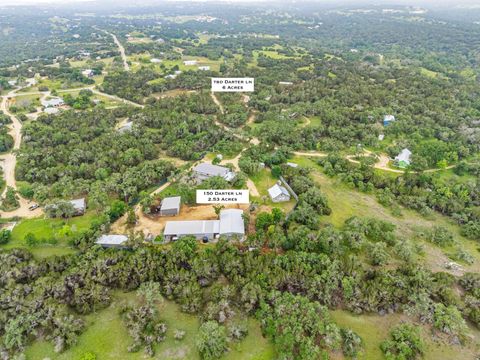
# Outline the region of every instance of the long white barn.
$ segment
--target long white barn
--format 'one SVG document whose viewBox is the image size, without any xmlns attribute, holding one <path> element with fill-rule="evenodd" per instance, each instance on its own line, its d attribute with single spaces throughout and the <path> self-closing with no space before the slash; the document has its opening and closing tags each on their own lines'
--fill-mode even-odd
<svg viewBox="0 0 480 360">
<path fill-rule="evenodd" d="M 164 231 L 164 239 L 166 242 L 173 241 L 185 236 L 194 236 L 196 239 L 201 240 L 206 243 L 208 242 L 217 240 L 220 236 L 225 236 L 229 238 L 237 237 L 240 241 L 244 239 L 245 233 L 245 227 L 243 217 L 243 210 L 239 209 L 225 209 L 220 212 L 220 220 L 200 220 L 178 221 L 167 221 Z"/>
</svg>

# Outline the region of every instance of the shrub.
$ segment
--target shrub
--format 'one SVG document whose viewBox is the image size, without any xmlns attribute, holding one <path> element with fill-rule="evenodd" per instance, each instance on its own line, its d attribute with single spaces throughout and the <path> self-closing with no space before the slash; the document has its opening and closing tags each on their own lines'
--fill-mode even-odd
<svg viewBox="0 0 480 360">
<path fill-rule="evenodd" d="M 87 352 L 83 354 L 79 359 L 80 360 L 97 360 L 97 356 L 93 353 L 91 352 Z"/>
<path fill-rule="evenodd" d="M 372 265 L 377 265 L 375 266 L 383 265 L 387 263 L 389 258 L 389 254 L 386 252 L 387 247 L 386 243 L 380 241 L 380 242 L 375 243 L 370 245 L 369 250 L 370 261 Z"/>
<path fill-rule="evenodd" d="M 454 243 L 454 239 L 453 235 L 449 230 L 442 226 L 435 226 L 430 232 L 427 236 L 427 239 L 431 242 L 439 246 L 443 247 L 451 245 Z"/>
<path fill-rule="evenodd" d="M 387 360 L 411 360 L 419 358 L 424 353 L 424 345 L 420 335 L 420 332 L 418 327 L 408 324 L 400 324 L 393 329 L 390 333 L 391 339 L 383 341 L 380 346 Z"/>
<path fill-rule="evenodd" d="M 0 245 L 6 244 L 10 241 L 11 237 L 11 231 L 6 229 L 2 229 L 0 232 Z"/>
<path fill-rule="evenodd" d="M 345 356 L 356 358 L 358 354 L 362 347 L 362 339 L 358 334 L 353 331 L 349 329 L 341 329 L 340 331 L 342 339 L 342 350 Z"/>
<path fill-rule="evenodd" d="M 38 241 L 36 237 L 33 233 L 29 232 L 30 233 L 27 233 L 25 237 L 25 241 L 28 247 L 33 247 L 38 245 Z"/>
<path fill-rule="evenodd" d="M 183 340 L 183 339 L 185 335 L 185 331 L 177 329 L 175 329 L 174 332 L 174 336 L 175 340 Z"/>
<path fill-rule="evenodd" d="M 441 303 L 435 304 L 434 316 L 433 314 L 434 327 L 443 332 L 447 334 L 455 337 L 461 339 L 464 335 L 467 328 L 465 321 L 462 316 L 459 310 L 454 306 L 450 305 L 448 307 Z"/>
<path fill-rule="evenodd" d="M 226 334 L 225 327 L 220 325 L 215 321 L 208 321 L 201 325 L 196 343 L 199 352 L 202 359 L 209 360 L 220 358 L 227 350 L 227 339 Z"/>
</svg>

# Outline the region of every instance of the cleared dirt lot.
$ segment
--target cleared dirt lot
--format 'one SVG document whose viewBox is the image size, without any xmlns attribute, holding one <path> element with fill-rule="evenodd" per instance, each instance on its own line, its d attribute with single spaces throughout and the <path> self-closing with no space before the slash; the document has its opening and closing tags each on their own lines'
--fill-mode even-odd
<svg viewBox="0 0 480 360">
<path fill-rule="evenodd" d="M 130 231 L 141 231 L 146 235 L 151 234 L 154 236 L 161 235 L 167 221 L 192 220 L 213 220 L 217 218 L 212 205 L 202 205 L 192 206 L 182 205 L 180 213 L 178 216 L 169 216 L 161 217 L 157 215 L 145 215 L 138 206 L 136 210 L 136 214 L 138 219 L 137 224 L 133 227 L 127 227 L 126 220 L 127 216 L 125 215 L 112 225 L 111 232 L 120 234 L 123 233 L 127 233 Z M 232 208 L 246 210 L 249 206 L 246 204 L 236 204 L 234 205 L 226 205 L 225 208 Z"/>
</svg>

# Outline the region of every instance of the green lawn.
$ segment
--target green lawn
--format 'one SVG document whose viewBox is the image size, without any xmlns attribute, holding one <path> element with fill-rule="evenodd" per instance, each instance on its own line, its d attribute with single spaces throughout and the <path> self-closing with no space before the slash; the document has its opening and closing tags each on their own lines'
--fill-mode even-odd
<svg viewBox="0 0 480 360">
<path fill-rule="evenodd" d="M 347 219 L 354 216 L 379 218 L 395 224 L 397 228 L 397 236 L 401 238 L 414 239 L 417 232 L 422 229 L 431 228 L 435 225 L 441 225 L 453 233 L 458 243 L 474 257 L 475 261 L 473 265 L 462 264 L 466 271 L 480 272 L 480 255 L 478 243 L 460 236 L 460 227 L 452 220 L 435 212 L 429 217 L 422 217 L 418 212 L 401 207 L 402 217 L 393 216 L 391 209 L 382 206 L 377 200 L 374 194 L 368 194 L 348 187 L 337 178 L 331 178 L 325 175 L 314 161 L 306 157 L 295 157 L 291 160 L 302 166 L 313 168 L 312 177 L 329 199 L 329 204 L 332 210 L 332 214 L 328 216 L 322 216 L 321 221 L 326 224 L 330 223 L 338 227 L 342 226 Z M 442 264 L 448 260 L 447 255 L 453 252 L 455 247 L 440 248 L 425 241 L 418 240 L 424 248 L 426 255 L 425 259 L 426 265 L 438 271 Z"/>
<path fill-rule="evenodd" d="M 144 354 L 142 350 L 136 353 L 128 353 L 127 348 L 131 341 L 124 324 L 119 315 L 119 310 L 123 302 L 136 302 L 136 293 L 123 293 L 117 292 L 112 304 L 107 308 L 85 317 L 87 328 L 79 338 L 78 343 L 73 347 L 61 354 L 55 354 L 52 345 L 45 341 L 38 341 L 28 348 L 26 354 L 28 360 L 42 360 L 46 358 L 54 360 L 78 360 L 85 353 L 90 351 L 96 354 L 98 360 L 115 360 L 120 359 L 130 360 L 145 359 L 149 358 Z M 168 328 L 165 340 L 155 348 L 156 353 L 153 359 L 182 359 L 195 360 L 200 359 L 195 346 L 196 334 L 200 324 L 196 316 L 183 313 L 176 304 L 170 301 L 164 301 L 159 307 L 162 319 L 166 322 Z M 249 335 L 239 343 L 232 343 L 230 352 L 223 358 L 238 360 L 268 360 L 274 358 L 273 346 L 267 340 L 262 337 L 258 322 L 253 319 L 248 319 Z M 174 339 L 174 329 L 182 330 L 186 332 L 184 339 L 180 341 Z"/>
<path fill-rule="evenodd" d="M 72 218 L 71 220 L 58 219 L 38 218 L 21 220 L 15 227 L 12 232 L 12 237 L 9 243 L 1 247 L 7 249 L 18 247 L 25 247 L 27 246 L 24 240 L 26 235 L 30 233 L 34 234 L 37 239 L 45 239 L 54 238 L 58 239 L 58 243 L 54 245 L 44 244 L 29 249 L 36 257 L 45 257 L 55 255 L 61 255 L 71 253 L 75 250 L 68 247 L 67 241 L 70 235 L 63 233 L 66 225 L 70 228 L 70 234 L 88 229 L 92 221 L 96 215 L 94 212 L 88 212 L 86 215 Z"/>
<path fill-rule="evenodd" d="M 269 206 L 282 208 L 283 210 L 288 211 L 292 209 L 295 203 L 295 201 L 292 196 L 291 201 L 279 203 L 275 203 L 271 201 L 268 195 L 268 189 L 274 185 L 278 180 L 273 177 L 269 169 L 263 169 L 255 174 L 249 177 L 254 183 L 261 196 L 269 199 L 264 204 Z M 263 204 L 263 200 L 259 203 Z"/>
<path fill-rule="evenodd" d="M 355 315 L 343 310 L 330 311 L 333 319 L 340 327 L 349 328 L 356 332 L 362 338 L 364 346 L 364 352 L 357 358 L 360 360 L 381 360 L 385 359 L 379 347 L 382 341 L 388 338 L 389 330 L 397 324 L 408 319 L 404 315 L 398 314 L 390 314 L 383 316 L 369 314 L 367 315 Z M 451 360 L 475 359 L 475 351 L 473 342 L 465 347 L 457 345 L 453 345 L 440 341 L 436 342 L 432 340 L 431 333 L 427 327 L 422 328 L 422 337 L 426 346 L 424 360 L 452 359 Z M 478 340 L 478 330 L 473 330 L 474 335 Z"/>
</svg>

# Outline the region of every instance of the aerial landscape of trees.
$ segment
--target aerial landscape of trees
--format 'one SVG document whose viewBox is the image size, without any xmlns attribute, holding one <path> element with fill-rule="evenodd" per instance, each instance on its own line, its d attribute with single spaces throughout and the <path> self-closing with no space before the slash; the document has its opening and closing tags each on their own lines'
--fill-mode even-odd
<svg viewBox="0 0 480 360">
<path fill-rule="evenodd" d="M 1 191 L 0 252 L 0 359 L 101 359 L 128 353 L 135 358 L 167 358 L 220 359 L 224 358 L 299 359 L 410 359 L 433 358 L 477 359 L 480 330 L 480 88 L 478 11 L 411 8 L 406 6 L 324 7 L 318 4 L 291 5 L 191 4 L 187 6 L 172 3 L 114 9 L 86 3 L 74 8 L 0 8 L 0 90 L 7 112 L 0 112 Z M 221 238 L 207 245 L 190 235 L 168 243 L 163 240 L 164 219 L 157 213 L 164 197 L 179 195 L 186 215 L 204 210 L 202 219 L 219 219 L 223 205 L 196 205 L 197 189 L 250 189 L 250 203 L 240 205 L 247 237 L 241 242 Z M 256 91 L 249 93 L 211 93 L 211 77 L 254 77 Z M 191 169 L 200 162 L 219 164 L 237 173 L 232 181 L 216 175 L 200 183 Z M 124 234 L 129 239 L 120 248 L 103 248 L 95 243 L 103 234 Z M 292 199 L 277 204 L 268 191 L 275 185 L 285 186 Z M 412 152 L 410 165 L 400 169 L 394 158 L 405 148 Z M 87 210 L 79 217 L 70 199 L 86 198 Z M 63 104 L 47 112 L 42 100 L 61 96 Z M 15 130 L 21 135 L 21 146 L 13 150 Z M 99 328 L 120 342 L 103 341 Z M 384 116 L 393 115 L 395 120 L 385 124 Z M 195 66 L 183 63 L 196 58 Z"/>
</svg>

